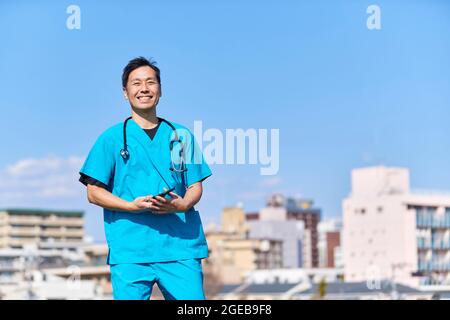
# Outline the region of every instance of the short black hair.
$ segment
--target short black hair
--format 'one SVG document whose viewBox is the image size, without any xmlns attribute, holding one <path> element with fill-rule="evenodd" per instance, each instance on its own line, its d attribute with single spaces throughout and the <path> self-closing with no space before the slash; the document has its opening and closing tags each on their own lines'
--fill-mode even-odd
<svg viewBox="0 0 450 320">
<path fill-rule="evenodd" d="M 124 67 L 122 77 L 122 84 L 123 88 L 125 88 L 128 81 L 129 75 L 132 71 L 138 68 L 143 66 L 147 66 L 151 68 L 155 71 L 158 83 L 161 84 L 160 75 L 160 69 L 156 66 L 156 62 L 150 59 L 150 60 L 145 58 L 141 56 L 133 59 L 129 61 L 127 65 Z"/>
</svg>

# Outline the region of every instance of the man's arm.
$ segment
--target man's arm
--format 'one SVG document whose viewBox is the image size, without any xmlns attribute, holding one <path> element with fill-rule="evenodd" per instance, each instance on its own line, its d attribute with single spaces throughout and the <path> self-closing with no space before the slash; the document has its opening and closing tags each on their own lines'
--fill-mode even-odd
<svg viewBox="0 0 450 320">
<path fill-rule="evenodd" d="M 159 208 L 152 204 L 151 200 L 152 196 L 151 195 L 137 198 L 133 201 L 127 201 L 123 199 L 112 194 L 112 193 L 105 189 L 96 185 L 88 184 L 87 187 L 87 193 L 88 201 L 91 203 L 113 211 L 139 212 L 142 211 L 156 210 Z"/>
<path fill-rule="evenodd" d="M 202 182 L 199 182 L 195 183 L 189 187 L 188 188 L 184 197 L 185 204 L 186 206 L 186 210 L 184 211 L 188 211 L 188 210 L 199 202 L 201 198 L 203 189 L 202 186 Z"/>
</svg>

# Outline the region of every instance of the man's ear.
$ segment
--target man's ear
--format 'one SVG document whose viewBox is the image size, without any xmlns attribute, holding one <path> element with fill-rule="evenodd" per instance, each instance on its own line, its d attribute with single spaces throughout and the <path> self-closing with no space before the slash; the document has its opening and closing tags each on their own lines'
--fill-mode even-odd
<svg viewBox="0 0 450 320">
<path fill-rule="evenodd" d="M 125 100 L 129 100 L 128 95 L 126 88 L 123 88 L 123 93 Z"/>
</svg>

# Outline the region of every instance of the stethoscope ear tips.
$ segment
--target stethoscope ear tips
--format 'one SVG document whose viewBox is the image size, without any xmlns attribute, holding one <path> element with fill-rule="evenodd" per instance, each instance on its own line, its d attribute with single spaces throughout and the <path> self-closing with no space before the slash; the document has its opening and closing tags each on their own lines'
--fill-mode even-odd
<svg viewBox="0 0 450 320">
<path fill-rule="evenodd" d="M 129 152 L 127 151 L 128 150 L 122 149 L 120 150 L 120 154 L 124 160 L 128 159 L 129 155 Z"/>
</svg>

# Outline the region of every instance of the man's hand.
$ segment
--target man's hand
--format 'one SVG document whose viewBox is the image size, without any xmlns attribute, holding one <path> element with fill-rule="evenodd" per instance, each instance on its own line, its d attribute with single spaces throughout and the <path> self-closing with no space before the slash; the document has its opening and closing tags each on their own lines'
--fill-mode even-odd
<svg viewBox="0 0 450 320">
<path fill-rule="evenodd" d="M 156 208 L 156 210 L 151 209 L 155 213 L 162 214 L 166 214 L 178 212 L 184 212 L 188 211 L 189 207 L 189 203 L 182 197 L 173 192 L 168 193 L 173 198 L 167 199 L 163 197 L 157 196 L 151 200 L 153 204 Z"/>
<path fill-rule="evenodd" d="M 129 202 L 129 209 L 128 211 L 137 213 L 142 212 L 157 210 L 159 209 L 158 207 L 154 205 L 152 201 L 154 201 L 152 196 L 150 194 L 149 196 L 145 196 L 139 197 L 134 200 L 131 202 Z"/>
<path fill-rule="evenodd" d="M 179 212 L 186 212 L 196 204 L 197 204 L 201 197 L 202 193 L 202 182 L 197 182 L 188 187 L 184 196 L 184 198 L 173 192 L 168 193 L 172 197 L 169 199 L 159 196 L 148 196 L 136 198 L 133 202 L 129 203 L 133 206 L 134 210 L 128 210 L 131 211 L 140 212 L 151 211 L 156 214 L 167 214 Z M 168 191 L 165 187 L 163 191 Z"/>
</svg>

